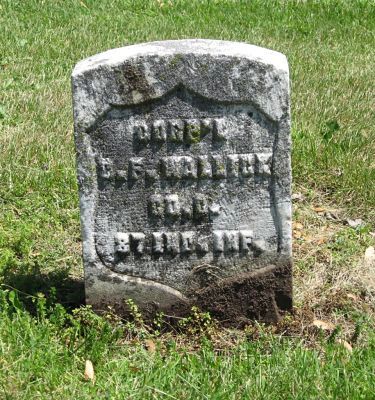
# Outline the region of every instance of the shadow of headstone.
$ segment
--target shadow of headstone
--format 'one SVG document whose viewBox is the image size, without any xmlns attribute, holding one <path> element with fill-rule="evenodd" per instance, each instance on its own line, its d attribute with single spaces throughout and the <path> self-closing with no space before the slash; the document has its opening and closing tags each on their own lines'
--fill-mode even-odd
<svg viewBox="0 0 375 400">
<path fill-rule="evenodd" d="M 25 271 L 16 271 L 8 272 L 4 278 L 2 286 L 5 289 L 15 290 L 18 294 L 19 298 L 24 305 L 26 310 L 34 314 L 36 309 L 34 298 L 41 292 L 46 298 L 48 302 L 59 303 L 64 306 L 67 310 L 71 310 L 80 306 L 85 303 L 84 285 L 83 280 L 69 276 L 69 270 L 64 270 L 48 272 L 42 272 L 37 266 L 31 270 Z"/>
</svg>

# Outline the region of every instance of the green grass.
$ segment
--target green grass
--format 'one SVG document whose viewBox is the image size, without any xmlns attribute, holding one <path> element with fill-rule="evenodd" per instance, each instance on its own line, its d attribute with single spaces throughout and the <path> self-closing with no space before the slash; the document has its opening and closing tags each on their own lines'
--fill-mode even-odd
<svg viewBox="0 0 375 400">
<path fill-rule="evenodd" d="M 37 315 L 33 317 L 25 311 L 13 292 L 3 293 L 0 327 L 0 392 L 5 399 L 68 399 L 72 398 L 83 399 L 101 398 L 116 399 L 130 398 L 139 399 L 169 398 L 176 399 L 287 399 L 372 399 L 374 392 L 375 359 L 374 354 L 375 340 L 374 331 L 370 332 L 369 341 L 366 346 L 356 348 L 351 355 L 342 346 L 322 337 L 318 340 L 319 346 L 310 350 L 299 340 L 272 335 L 264 328 L 259 327 L 257 340 L 243 339 L 235 347 L 218 350 L 205 335 L 191 336 L 186 340 L 195 341 L 195 350 L 178 346 L 174 340 L 154 339 L 157 348 L 155 352 L 148 352 L 142 344 L 142 337 L 151 337 L 139 329 L 140 336 L 132 343 L 123 339 L 133 325 L 120 322 L 111 323 L 83 308 L 71 315 L 67 314 L 61 306 L 49 306 L 43 296 L 36 299 Z M 93 360 L 96 376 L 95 383 L 83 380 L 84 362 L 87 358 Z"/>
<path fill-rule="evenodd" d="M 243 41 L 283 52 L 289 59 L 292 83 L 293 176 L 295 189 L 308 195 L 304 208 L 322 203 L 342 208 L 344 214 L 362 218 L 368 224 L 361 230 L 346 228 L 326 244 L 322 253 L 298 254 L 297 273 L 307 269 L 314 276 L 317 262 L 327 270 L 345 268 L 349 270 L 370 243 L 375 217 L 375 155 L 373 75 L 375 68 L 374 34 L 375 28 L 375 2 L 362 0 L 282 1 L 219 1 L 41 0 L 0 0 L 0 282 L 27 294 L 48 293 L 51 286 L 57 287 L 56 301 L 71 309 L 81 304 L 83 295 L 78 203 L 71 109 L 70 74 L 76 62 L 97 52 L 133 43 L 155 40 L 199 37 Z M 63 322 L 56 321 L 56 316 L 37 317 L 33 297 L 23 296 L 24 304 L 11 313 L 3 303 L 0 325 L 0 390 L 9 398 L 169 398 L 292 398 L 370 398 L 374 377 L 374 338 L 370 331 L 348 359 L 342 358 L 336 345 L 324 343 L 321 347 L 310 349 L 301 341 L 265 335 L 259 342 L 241 342 L 230 357 L 226 352 L 217 353 L 206 343 L 198 352 L 186 354 L 171 347 L 152 356 L 139 347 L 124 346 L 119 338 L 110 334 L 92 344 L 92 334 L 64 314 Z M 93 358 L 97 372 L 97 384 L 82 382 L 84 358 Z M 65 341 L 70 331 L 76 336 L 71 345 Z M 355 324 L 364 317 L 351 312 Z"/>
</svg>

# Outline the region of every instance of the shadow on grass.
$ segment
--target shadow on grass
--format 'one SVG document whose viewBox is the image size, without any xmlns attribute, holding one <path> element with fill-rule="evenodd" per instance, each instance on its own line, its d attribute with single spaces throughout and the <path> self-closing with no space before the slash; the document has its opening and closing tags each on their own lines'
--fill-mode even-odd
<svg viewBox="0 0 375 400">
<path fill-rule="evenodd" d="M 4 278 L 2 287 L 5 289 L 15 290 L 18 294 L 27 311 L 34 313 L 36 309 L 35 300 L 39 293 L 44 294 L 48 303 L 61 303 L 67 310 L 71 310 L 84 304 L 85 300 L 84 285 L 83 280 L 69 276 L 69 271 L 67 270 L 44 273 L 37 268 L 30 271 L 24 272 L 20 271 L 8 272 Z"/>
</svg>

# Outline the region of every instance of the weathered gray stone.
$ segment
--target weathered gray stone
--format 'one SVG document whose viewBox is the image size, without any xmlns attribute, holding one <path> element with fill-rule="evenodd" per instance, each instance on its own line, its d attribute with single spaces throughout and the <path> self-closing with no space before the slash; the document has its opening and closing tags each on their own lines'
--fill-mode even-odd
<svg viewBox="0 0 375 400">
<path fill-rule="evenodd" d="M 97 309 L 110 305 L 120 308 L 125 298 L 131 298 L 144 310 L 165 310 L 178 313 L 197 302 L 220 318 L 234 320 L 251 318 L 277 320 L 280 310 L 291 308 L 291 240 L 289 79 L 287 60 L 283 54 L 242 43 L 207 40 L 182 40 L 141 44 L 112 50 L 89 58 L 77 64 L 72 75 L 75 133 L 77 152 L 86 294 L 87 302 Z"/>
</svg>

